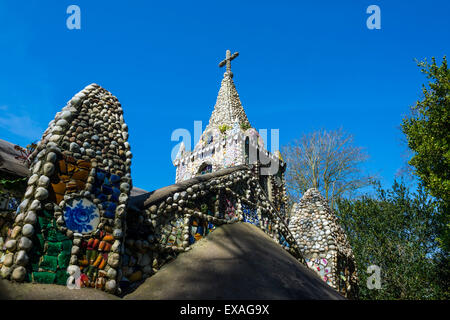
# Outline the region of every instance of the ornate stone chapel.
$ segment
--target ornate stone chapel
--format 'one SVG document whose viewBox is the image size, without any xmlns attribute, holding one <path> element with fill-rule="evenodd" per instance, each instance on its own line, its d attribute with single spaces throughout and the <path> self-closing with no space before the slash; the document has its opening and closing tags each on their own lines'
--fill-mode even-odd
<svg viewBox="0 0 450 320">
<path fill-rule="evenodd" d="M 66 285 L 72 283 L 116 294 L 131 290 L 156 273 L 160 268 L 222 225 L 236 223 L 249 223 L 258 227 L 300 262 L 308 266 L 327 284 L 348 298 L 355 297 L 357 282 L 353 253 L 346 235 L 328 204 L 316 189 L 307 190 L 300 202 L 288 212 L 284 174 L 286 166 L 279 151 L 269 152 L 257 130 L 253 128 L 244 110 L 234 83 L 230 64 L 238 55 L 227 50 L 225 59 L 218 66 L 226 68 L 209 122 L 193 150 L 186 150 L 182 144 L 174 163 L 176 169 L 175 184 L 150 192 L 133 187 L 131 169 L 132 154 L 128 138 L 128 128 L 124 118 L 126 111 L 115 96 L 97 84 L 89 85 L 79 92 L 56 114 L 28 160 L 29 166 L 17 159 L 17 148 L 0 139 L 0 178 L 21 180 L 23 185 L 18 191 L 0 183 L 0 277 L 11 281 Z"/>
</svg>

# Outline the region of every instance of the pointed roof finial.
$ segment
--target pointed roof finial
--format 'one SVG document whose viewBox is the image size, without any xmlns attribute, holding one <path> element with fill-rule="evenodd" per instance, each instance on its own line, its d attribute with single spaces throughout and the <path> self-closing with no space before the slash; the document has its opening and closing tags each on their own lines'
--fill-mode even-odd
<svg viewBox="0 0 450 320">
<path fill-rule="evenodd" d="M 232 55 L 230 50 L 226 50 L 226 58 L 219 63 L 219 67 L 224 67 L 222 66 L 226 65 L 226 70 L 225 74 L 229 73 L 230 77 L 233 77 L 233 73 L 231 71 L 231 61 L 236 58 L 239 54 L 240 53 L 236 52 Z"/>
<path fill-rule="evenodd" d="M 242 105 L 234 83 L 232 79 L 233 75 L 231 71 L 231 60 L 235 59 L 240 54 L 236 51 L 232 56 L 230 50 L 226 50 L 226 59 L 219 63 L 219 67 L 227 66 L 227 69 L 222 80 L 215 106 L 210 118 L 208 126 L 205 130 L 212 128 L 218 128 L 221 126 L 226 125 L 232 128 L 236 123 L 241 124 L 249 124 L 249 122 Z"/>
</svg>

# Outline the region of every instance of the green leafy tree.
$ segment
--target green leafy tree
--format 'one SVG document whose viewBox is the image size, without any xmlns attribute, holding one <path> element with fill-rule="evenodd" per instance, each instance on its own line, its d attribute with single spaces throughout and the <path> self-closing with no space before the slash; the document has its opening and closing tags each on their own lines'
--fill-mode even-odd
<svg viewBox="0 0 450 320">
<path fill-rule="evenodd" d="M 364 196 L 357 200 L 339 199 L 337 203 L 338 208 L 337 213 L 343 227 L 347 233 L 354 253 L 360 282 L 359 289 L 359 298 L 364 299 L 440 299 L 448 297 L 448 277 L 449 269 L 446 258 L 442 258 L 436 239 L 438 227 L 436 201 L 427 195 L 423 187 L 418 188 L 417 193 L 410 193 L 403 183 L 395 182 L 391 189 L 385 190 L 378 186 L 375 196 Z M 381 289 L 368 289 L 366 285 L 369 275 L 366 271 L 370 265 L 378 265 L 381 269 Z"/>
<path fill-rule="evenodd" d="M 422 85 L 423 98 L 416 103 L 411 109 L 411 114 L 403 119 L 402 130 L 406 135 L 408 146 L 415 153 L 408 163 L 414 168 L 414 172 L 429 193 L 440 201 L 440 217 L 443 226 L 439 238 L 441 245 L 447 252 L 450 246 L 450 216 L 449 212 L 450 206 L 450 73 L 445 55 L 441 66 L 437 65 L 434 57 L 431 64 L 426 61 L 418 62 L 418 65 L 429 80 L 427 85 Z"/>
</svg>

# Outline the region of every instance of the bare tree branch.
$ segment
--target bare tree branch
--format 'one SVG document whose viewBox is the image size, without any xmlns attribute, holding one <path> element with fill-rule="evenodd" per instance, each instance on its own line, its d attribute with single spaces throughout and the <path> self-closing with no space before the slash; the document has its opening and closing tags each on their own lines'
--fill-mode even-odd
<svg viewBox="0 0 450 320">
<path fill-rule="evenodd" d="M 301 138 L 283 147 L 283 155 L 288 165 L 286 180 L 288 191 L 293 201 L 298 201 L 303 193 L 310 188 L 318 188 L 333 208 L 337 199 L 343 197 L 352 197 L 358 189 L 372 184 L 374 177 L 364 174 L 361 166 L 369 157 L 362 148 L 354 145 L 353 136 L 347 133 L 342 129 L 331 131 L 322 130 L 302 135 Z"/>
</svg>

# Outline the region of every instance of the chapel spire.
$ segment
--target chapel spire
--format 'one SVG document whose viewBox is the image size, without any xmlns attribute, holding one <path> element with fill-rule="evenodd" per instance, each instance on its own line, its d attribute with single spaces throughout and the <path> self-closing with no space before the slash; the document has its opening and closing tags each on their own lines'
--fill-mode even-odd
<svg viewBox="0 0 450 320">
<path fill-rule="evenodd" d="M 215 127 L 218 128 L 225 125 L 231 127 L 236 123 L 240 125 L 245 124 L 250 124 L 241 103 L 240 99 L 233 81 L 233 74 L 231 71 L 231 61 L 235 59 L 239 54 L 237 51 L 232 56 L 230 50 L 227 50 L 225 59 L 219 63 L 219 67 L 222 67 L 226 65 L 226 69 L 217 98 L 216 103 L 209 122 L 207 129 Z"/>
</svg>

